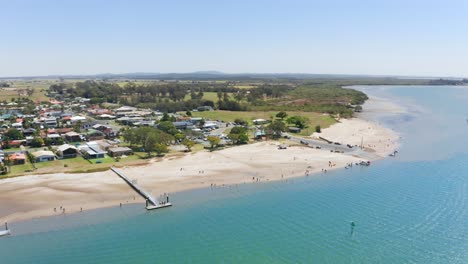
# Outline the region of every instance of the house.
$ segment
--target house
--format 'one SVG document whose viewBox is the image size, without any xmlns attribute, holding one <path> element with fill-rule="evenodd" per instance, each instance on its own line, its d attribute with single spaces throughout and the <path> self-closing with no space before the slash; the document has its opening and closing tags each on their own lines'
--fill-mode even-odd
<svg viewBox="0 0 468 264">
<path fill-rule="evenodd" d="M 59 128 L 55 129 L 55 132 L 61 135 L 73 131 L 73 128 Z"/>
<path fill-rule="evenodd" d="M 122 106 L 122 107 L 115 109 L 114 108 L 114 112 L 117 117 L 121 117 L 133 112 L 137 110 L 137 108 L 128 106 Z"/>
<path fill-rule="evenodd" d="M 13 153 L 9 155 L 8 156 L 7 160 L 11 162 L 11 165 L 18 165 L 25 164 L 26 162 L 26 158 L 25 154 L 21 153 Z"/>
<path fill-rule="evenodd" d="M 93 124 L 94 125 L 98 123 L 95 121 L 88 121 L 83 123 L 82 123 L 80 127 L 82 130 L 86 130 L 87 129 L 92 128 Z"/>
<path fill-rule="evenodd" d="M 96 141 L 101 148 L 102 149 L 106 151 L 111 148 L 117 147 L 118 145 L 118 143 L 110 140 L 98 140 L 100 141 Z"/>
<path fill-rule="evenodd" d="M 12 126 L 10 127 L 17 129 L 22 129 L 22 123 L 14 123 L 10 125 Z"/>
<path fill-rule="evenodd" d="M 106 152 L 102 150 L 96 142 L 89 142 L 85 145 L 79 146 L 79 150 L 83 156 L 84 158 L 89 159 L 104 158 L 106 153 Z"/>
<path fill-rule="evenodd" d="M 86 138 L 89 140 L 101 140 L 105 138 L 105 134 L 103 132 L 93 129 L 89 129 L 86 133 Z"/>
<path fill-rule="evenodd" d="M 174 126 L 178 129 L 184 130 L 185 129 L 189 129 L 193 128 L 193 124 L 191 122 L 183 121 L 179 121 L 177 122 L 173 122 Z"/>
<path fill-rule="evenodd" d="M 42 151 L 37 151 L 30 154 L 34 157 L 35 162 L 53 161 L 55 158 L 54 152 L 50 151 L 40 150 Z"/>
<path fill-rule="evenodd" d="M 261 119 L 254 119 L 253 121 L 254 125 L 258 125 L 265 124 L 269 122 L 269 120 Z"/>
<path fill-rule="evenodd" d="M 77 133 L 73 131 L 65 133 L 65 139 L 69 142 L 79 142 L 81 141 L 81 137 L 80 134 Z"/>
<path fill-rule="evenodd" d="M 5 145 L 7 145 L 13 148 L 17 148 L 21 146 L 23 146 L 27 144 L 26 140 L 12 140 L 8 142 L 3 141 L 5 142 L 2 143 Z"/>
<path fill-rule="evenodd" d="M 108 150 L 108 154 L 113 157 L 116 157 L 124 155 L 132 155 L 133 153 L 133 152 L 130 148 L 126 147 L 113 147 L 115 148 L 111 148 Z"/>
<path fill-rule="evenodd" d="M 112 115 L 107 114 L 103 114 L 98 116 L 100 119 L 114 119 L 117 117 Z"/>
<path fill-rule="evenodd" d="M 47 142 L 48 142 L 53 145 L 55 145 L 63 141 L 62 140 L 62 139 L 60 135 L 58 134 L 48 134 L 46 138 Z"/>
<path fill-rule="evenodd" d="M 155 125 L 155 121 L 153 120 L 141 120 L 143 121 L 135 122 L 134 125 L 137 126 L 153 126 Z"/>
<path fill-rule="evenodd" d="M 96 108 L 91 109 L 87 110 L 88 113 L 95 116 L 108 115 L 113 114 L 111 113 L 113 112 L 108 109 Z"/>
<path fill-rule="evenodd" d="M 26 136 L 32 136 L 36 131 L 36 129 L 32 128 L 28 128 L 23 130 L 23 135 Z"/>
<path fill-rule="evenodd" d="M 56 153 L 58 158 L 61 159 L 73 158 L 77 157 L 78 153 L 78 149 L 75 146 L 67 144 L 65 144 L 58 147 Z"/>
<path fill-rule="evenodd" d="M 260 140 L 264 138 L 266 135 L 265 131 L 263 130 L 257 130 L 254 135 L 254 137 L 256 140 Z"/>
<path fill-rule="evenodd" d="M 54 117 L 47 117 L 49 118 L 45 118 L 43 121 L 44 126 L 49 128 L 53 128 L 57 127 L 57 119 Z"/>
<path fill-rule="evenodd" d="M 74 116 L 70 118 L 70 122 L 73 124 L 80 122 L 82 123 L 86 121 L 86 117 L 82 116 Z"/>
<path fill-rule="evenodd" d="M 214 122 L 206 122 L 203 126 L 204 129 L 215 129 L 219 128 L 218 124 Z"/>
<path fill-rule="evenodd" d="M 34 139 L 34 137 L 32 136 L 27 136 L 25 137 L 26 143 L 26 145 L 31 145 Z"/>
<path fill-rule="evenodd" d="M 196 108 L 198 109 L 197 110 L 201 112 L 204 111 L 213 111 L 213 108 L 210 106 L 200 106 Z"/>
</svg>

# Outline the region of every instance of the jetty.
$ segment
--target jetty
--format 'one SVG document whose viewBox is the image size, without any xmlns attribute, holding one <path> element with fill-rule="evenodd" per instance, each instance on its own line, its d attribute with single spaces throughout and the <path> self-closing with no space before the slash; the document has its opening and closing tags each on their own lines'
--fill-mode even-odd
<svg viewBox="0 0 468 264">
<path fill-rule="evenodd" d="M 123 174 L 114 167 L 109 168 L 126 182 L 130 187 L 146 200 L 146 208 L 147 210 L 151 210 L 163 208 L 168 207 L 173 205 L 169 202 L 169 197 L 167 196 L 165 201 L 159 202 L 148 192 L 143 189 L 135 183 L 133 182 Z"/>
</svg>

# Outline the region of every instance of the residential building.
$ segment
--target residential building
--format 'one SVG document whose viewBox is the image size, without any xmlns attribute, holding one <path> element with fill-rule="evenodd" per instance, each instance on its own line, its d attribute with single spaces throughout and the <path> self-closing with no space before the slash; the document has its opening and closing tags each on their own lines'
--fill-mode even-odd
<svg viewBox="0 0 468 264">
<path fill-rule="evenodd" d="M 56 151 L 56 154 L 59 159 L 75 158 L 78 154 L 78 150 L 75 146 L 67 144 L 66 144 L 59 146 Z"/>
<path fill-rule="evenodd" d="M 104 150 L 102 150 L 96 142 L 89 142 L 84 145 L 78 147 L 78 148 L 84 158 L 89 159 L 104 158 L 106 153 Z"/>
<path fill-rule="evenodd" d="M 35 162 L 53 161 L 55 158 L 54 152 L 50 151 L 40 150 L 42 151 L 37 151 L 30 154 L 34 157 Z"/>
<path fill-rule="evenodd" d="M 81 141 L 81 137 L 80 134 L 77 133 L 73 131 L 66 133 L 65 134 L 65 139 L 69 142 L 79 142 Z"/>
<path fill-rule="evenodd" d="M 126 147 L 114 147 L 116 148 L 111 148 L 108 150 L 108 154 L 113 157 L 116 157 L 124 155 L 132 155 L 133 153 L 133 152 L 130 148 Z"/>
<path fill-rule="evenodd" d="M 25 154 L 21 153 L 11 153 L 13 154 L 9 154 L 7 159 L 11 162 L 11 165 L 21 165 L 26 163 L 26 158 Z"/>
</svg>

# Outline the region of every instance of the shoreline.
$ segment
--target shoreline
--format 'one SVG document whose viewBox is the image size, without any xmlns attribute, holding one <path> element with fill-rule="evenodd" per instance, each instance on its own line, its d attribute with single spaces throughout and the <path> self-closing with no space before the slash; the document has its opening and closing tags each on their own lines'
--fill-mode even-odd
<svg viewBox="0 0 468 264">
<path fill-rule="evenodd" d="M 396 132 L 372 122 L 357 118 L 351 118 L 340 122 L 322 131 L 321 135 L 332 140 L 358 146 L 362 136 L 366 136 L 367 148 L 344 154 L 315 149 L 293 143 L 285 150 L 278 150 L 279 141 L 266 141 L 209 152 L 188 153 L 178 157 L 171 157 L 160 160 L 153 159 L 147 165 L 118 168 L 121 172 L 157 197 L 164 193 L 174 193 L 209 187 L 229 186 L 238 184 L 277 181 L 306 176 L 327 177 L 324 171 L 342 169 L 350 163 L 355 163 L 365 160 L 375 161 L 384 158 L 397 149 L 399 136 Z M 65 214 L 75 213 L 109 207 L 115 207 L 121 204 L 139 203 L 144 204 L 144 200 L 113 172 L 109 171 L 89 173 L 60 173 L 25 176 L 5 179 L 0 181 L 0 198 L 2 202 L 0 209 L 0 222 L 14 222 L 43 217 L 62 215 L 61 207 L 66 209 Z"/>
</svg>

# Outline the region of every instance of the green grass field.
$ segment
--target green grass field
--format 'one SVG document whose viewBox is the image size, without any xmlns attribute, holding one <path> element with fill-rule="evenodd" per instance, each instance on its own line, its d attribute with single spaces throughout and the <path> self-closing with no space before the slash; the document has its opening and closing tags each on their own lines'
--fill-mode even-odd
<svg viewBox="0 0 468 264">
<path fill-rule="evenodd" d="M 111 157 L 107 156 L 105 158 L 99 159 L 95 159 L 88 161 L 80 156 L 75 158 L 42 162 L 34 163 L 34 166 L 38 169 L 34 170 L 32 164 L 28 162 L 23 165 L 17 165 L 11 166 L 11 172 L 2 177 L 12 177 L 30 174 L 41 174 L 62 172 L 69 173 L 82 173 L 99 171 L 103 171 L 108 169 L 112 166 L 135 165 L 145 164 L 148 162 L 140 158 L 145 153 L 136 153 L 142 155 L 132 155 L 122 158 L 118 162 Z M 96 162 L 101 159 L 101 163 Z"/>
<path fill-rule="evenodd" d="M 217 120 L 223 120 L 221 121 L 231 122 L 238 118 L 245 120 L 252 124 L 252 120 L 257 119 L 276 119 L 277 111 L 237 111 L 207 111 L 203 112 L 192 112 L 192 116 L 197 117 L 202 117 L 206 119 Z M 320 124 L 321 128 L 326 128 L 337 122 L 334 119 L 328 115 L 320 114 L 322 113 L 293 111 L 291 112 L 287 112 L 289 116 L 300 116 L 304 117 L 308 119 L 308 128 L 304 129 L 302 134 L 309 133 L 308 135 L 315 131 L 315 126 Z"/>
<path fill-rule="evenodd" d="M 241 89 L 252 89 L 257 87 L 258 86 L 250 85 L 234 85 L 233 87 Z"/>
<path fill-rule="evenodd" d="M 218 101 L 218 97 L 216 92 L 204 92 L 203 99 L 206 100 L 210 100 L 214 102 L 216 102 Z M 191 98 L 190 94 L 186 94 L 184 100 L 185 101 L 187 101 L 191 99 Z M 228 94 L 231 98 L 231 94 L 229 93 Z"/>
<path fill-rule="evenodd" d="M 45 95 L 47 90 L 51 85 L 58 80 L 16 80 L 9 82 L 11 87 L 2 89 L 0 89 L 0 99 L 10 102 L 12 98 L 27 97 L 34 101 L 48 101 L 48 97 Z M 33 89 L 34 93 L 30 96 L 25 95 L 20 92 L 25 89 Z"/>
</svg>

